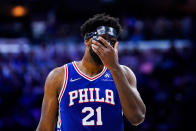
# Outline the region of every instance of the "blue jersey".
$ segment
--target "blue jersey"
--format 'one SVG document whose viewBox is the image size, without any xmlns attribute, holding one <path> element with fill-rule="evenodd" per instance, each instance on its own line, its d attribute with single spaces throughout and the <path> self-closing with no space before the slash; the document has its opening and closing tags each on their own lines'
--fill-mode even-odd
<svg viewBox="0 0 196 131">
<path fill-rule="evenodd" d="M 109 70 L 105 68 L 98 74 L 96 76 L 90 77 L 81 72 L 77 66 L 75 62 L 66 64 L 64 67 L 65 69 L 65 74 L 64 83 L 58 98 L 59 104 L 59 113 L 57 125 L 57 130 L 60 131 L 124 131 L 124 125 L 122 115 L 122 110 L 118 93 L 111 74 Z"/>
</svg>

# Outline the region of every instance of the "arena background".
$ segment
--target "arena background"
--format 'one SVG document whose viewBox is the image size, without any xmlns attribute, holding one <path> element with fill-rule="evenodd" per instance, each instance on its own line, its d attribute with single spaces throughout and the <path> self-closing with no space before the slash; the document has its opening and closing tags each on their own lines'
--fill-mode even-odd
<svg viewBox="0 0 196 131">
<path fill-rule="evenodd" d="M 35 131 L 40 118 L 41 105 L 43 96 L 44 83 L 47 75 L 53 68 L 75 60 L 80 60 L 83 55 L 85 47 L 83 43 L 83 39 L 80 34 L 80 27 L 85 20 L 97 13 L 105 12 L 113 16 L 120 18 L 120 22 L 123 27 L 123 32 L 119 40 L 119 62 L 128 66 L 135 72 L 138 83 L 138 89 L 146 105 L 147 109 L 145 121 L 137 127 L 131 126 L 125 118 L 125 131 L 174 131 L 178 130 L 187 131 L 195 131 L 196 106 L 195 102 L 196 98 L 196 78 L 195 43 L 196 33 L 195 24 L 196 4 L 195 0 L 123 0 L 26 0 L 1 0 L 0 3 L 0 131 Z"/>
</svg>

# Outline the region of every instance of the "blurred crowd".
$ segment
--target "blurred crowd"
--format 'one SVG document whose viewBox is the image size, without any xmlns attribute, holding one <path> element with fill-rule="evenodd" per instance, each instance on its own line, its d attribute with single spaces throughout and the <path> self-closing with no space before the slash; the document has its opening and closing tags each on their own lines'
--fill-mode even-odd
<svg viewBox="0 0 196 131">
<path fill-rule="evenodd" d="M 120 36 L 120 40 L 125 41 L 131 40 L 132 41 L 144 40 L 175 39 L 188 39 L 194 37 L 195 33 L 193 29 L 194 20 L 191 16 L 187 16 L 172 18 L 162 16 L 153 18 L 148 17 L 144 18 L 128 17 L 123 17 L 119 18 L 124 30 Z M 17 21 L 9 23 L 0 23 L 0 37 L 27 37 L 31 39 L 33 43 L 39 43 L 44 41 L 46 42 L 60 38 L 66 38 L 73 41 L 82 41 L 83 39 L 80 35 L 80 27 L 84 21 L 80 20 L 69 22 L 68 21 L 64 22 L 57 21 L 54 13 L 48 13 L 47 17 L 43 19 L 39 18 L 35 18 L 29 21 L 21 22 L 23 21 Z"/>
<path fill-rule="evenodd" d="M 80 34 L 80 27 L 90 16 L 96 12 L 107 12 L 114 15 L 120 16 L 119 20 L 122 26 L 123 31 L 119 39 L 119 60 L 120 64 L 126 65 L 132 69 L 136 76 L 138 89 L 145 104 L 147 109 L 145 121 L 140 125 L 136 127 L 131 125 L 124 116 L 125 127 L 125 131 L 196 131 L 195 121 L 196 115 L 196 106 L 195 102 L 196 98 L 196 37 L 195 0 L 167 0 L 163 2 L 155 0 L 134 0 L 130 1 L 110 0 L 98 0 L 94 1 L 90 0 L 83 1 L 63 0 L 58 1 L 50 0 L 45 1 L 37 0 L 1 0 L 0 3 L 0 67 L 0 131 L 35 131 L 40 119 L 42 102 L 44 93 L 44 86 L 46 78 L 50 71 L 56 67 L 61 66 L 69 62 L 81 60 L 85 47 L 83 43 L 83 39 Z M 18 18 L 11 10 L 18 6 L 23 8 L 22 15 Z M 22 44 L 26 50 L 19 49 Z M 20 8 L 16 13 L 21 12 Z M 151 46 L 156 46 L 156 48 L 151 48 Z"/>
<path fill-rule="evenodd" d="M 176 18 L 160 17 L 150 18 L 122 17 L 119 19 L 123 27 L 123 31 L 119 41 L 128 42 L 127 46 L 133 46 L 129 43 L 133 42 L 136 43 L 142 40 L 170 40 L 183 39 L 192 41 L 192 47 L 176 48 L 174 44 L 168 49 L 149 49 L 141 50 L 137 48 L 130 50 L 130 48 L 124 48 L 119 51 L 119 62 L 130 67 L 136 73 L 138 89 L 147 107 L 146 120 L 140 125 L 134 128 L 124 117 L 125 125 L 125 130 L 130 131 L 144 131 L 191 130 L 196 130 L 194 124 L 196 116 L 194 112 L 196 108 L 195 102 L 196 98 L 196 80 L 195 41 L 196 32 L 194 29 L 194 21 L 193 17 L 187 16 Z M 46 18 L 38 18 L 24 21 L 0 22 L 0 38 L 19 38 L 24 37 L 31 41 L 30 51 L 17 53 L 0 53 L 0 131 L 10 131 L 14 130 L 21 131 L 34 131 L 40 119 L 42 99 L 43 99 L 44 83 L 49 72 L 56 67 L 72 61 L 81 59 L 84 52 L 84 45 L 78 44 L 84 41 L 79 31 L 83 21 L 79 20 L 65 23 L 56 19 L 54 12 L 49 12 Z M 76 44 L 76 47 L 72 46 L 72 42 Z M 65 42 L 68 46 L 64 46 Z M 61 41 L 59 45 L 58 40 Z"/>
<path fill-rule="evenodd" d="M 137 78 L 138 90 L 139 90 L 147 108 L 146 118 L 143 124 L 138 127 L 126 126 L 126 129 L 137 131 L 168 131 L 185 130 L 189 130 L 191 131 L 196 130 L 194 123 L 195 116 L 196 116 L 194 112 L 196 108 L 195 102 L 196 98 L 196 87 L 195 89 L 196 81 L 196 68 L 195 53 L 194 48 L 189 48 L 177 49 L 173 46 L 168 50 L 163 51 L 159 50 L 155 50 L 137 51 L 139 50 L 131 51 L 125 51 L 121 53 L 120 58 L 120 62 L 131 67 L 136 74 Z"/>
<path fill-rule="evenodd" d="M 140 18 L 130 17 L 126 17 L 122 19 L 123 26 L 124 24 L 124 29 L 126 29 L 123 33 L 121 37 L 125 40 L 130 40 L 134 41 L 143 40 L 170 39 L 185 39 L 190 38 L 192 37 L 193 29 L 192 31 L 193 23 L 192 17 L 186 16 L 185 17 L 177 18 L 158 17 L 156 18 Z"/>
<path fill-rule="evenodd" d="M 190 47 L 179 49 L 175 48 L 175 46 L 171 46 L 168 50 L 155 49 L 141 50 L 136 49 L 130 50 L 124 49 L 119 52 L 119 62 L 130 67 L 135 72 L 137 79 L 138 89 L 147 107 L 146 119 L 142 124 L 137 127 L 132 127 L 125 118 L 125 130 L 142 131 L 151 131 L 155 130 L 160 131 L 173 130 L 196 130 L 194 120 L 196 116 L 194 112 L 196 108 L 195 102 L 196 98 L 195 92 L 196 65 L 194 48 Z M 44 84 L 46 77 L 51 70 L 56 67 L 75 60 L 80 60 L 82 57 L 84 52 L 78 46 L 78 49 L 66 49 L 63 45 L 59 46 L 54 44 L 48 45 L 44 44 L 32 47 L 29 53 L 21 52 L 17 54 L 0 54 L 0 126 L 0 130 L 5 131 L 17 130 L 24 131 L 32 131 L 36 128 L 40 118 L 44 87 Z"/>
</svg>

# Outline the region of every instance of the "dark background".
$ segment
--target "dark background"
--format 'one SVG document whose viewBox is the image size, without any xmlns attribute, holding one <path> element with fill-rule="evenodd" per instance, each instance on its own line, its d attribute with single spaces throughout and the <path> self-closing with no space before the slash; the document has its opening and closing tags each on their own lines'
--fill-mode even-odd
<svg viewBox="0 0 196 131">
<path fill-rule="evenodd" d="M 31 131 L 35 130 L 40 118 L 44 84 L 46 77 L 51 70 L 56 67 L 75 60 L 79 60 L 82 58 L 84 51 L 83 39 L 80 34 L 80 27 L 85 20 L 97 13 L 106 13 L 119 18 L 123 28 L 123 32 L 119 39 L 119 62 L 128 66 L 133 70 L 137 77 L 138 89 L 146 105 L 147 109 L 145 121 L 140 125 L 134 128 L 125 118 L 125 130 L 142 131 L 164 131 L 187 130 L 192 131 L 196 130 L 195 123 L 195 112 L 196 108 L 195 103 L 196 94 L 195 84 L 196 72 L 195 49 L 195 42 L 196 31 L 195 27 L 196 1 L 194 0 L 100 0 L 5 0 L 1 0 L 0 3 L 0 131 L 9 131 L 14 130 L 27 131 Z M 23 7 L 25 13 L 20 16 L 13 15 L 12 10 L 17 6 Z M 21 43 L 24 43 L 24 49 Z M 182 43 L 181 47 L 178 43 Z"/>
</svg>

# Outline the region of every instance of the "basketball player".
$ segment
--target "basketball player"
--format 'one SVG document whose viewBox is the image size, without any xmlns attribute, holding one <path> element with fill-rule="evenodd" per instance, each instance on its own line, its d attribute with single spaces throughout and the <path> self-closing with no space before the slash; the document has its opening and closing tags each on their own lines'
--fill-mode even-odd
<svg viewBox="0 0 196 131">
<path fill-rule="evenodd" d="M 131 69 L 118 63 L 118 43 L 117 39 L 121 31 L 121 27 L 119 23 L 118 19 L 104 14 L 98 14 L 85 22 L 81 27 L 81 33 L 84 37 L 85 41 L 84 42 L 86 46 L 85 53 L 82 60 L 66 64 L 51 71 L 46 80 L 42 108 L 41 118 L 36 131 L 51 131 L 55 130 L 57 122 L 57 130 L 61 131 L 123 131 L 124 129 L 122 114 L 134 125 L 138 125 L 144 121 L 145 113 L 146 111 L 145 106 L 136 87 L 136 79 L 134 74 Z"/>
</svg>

